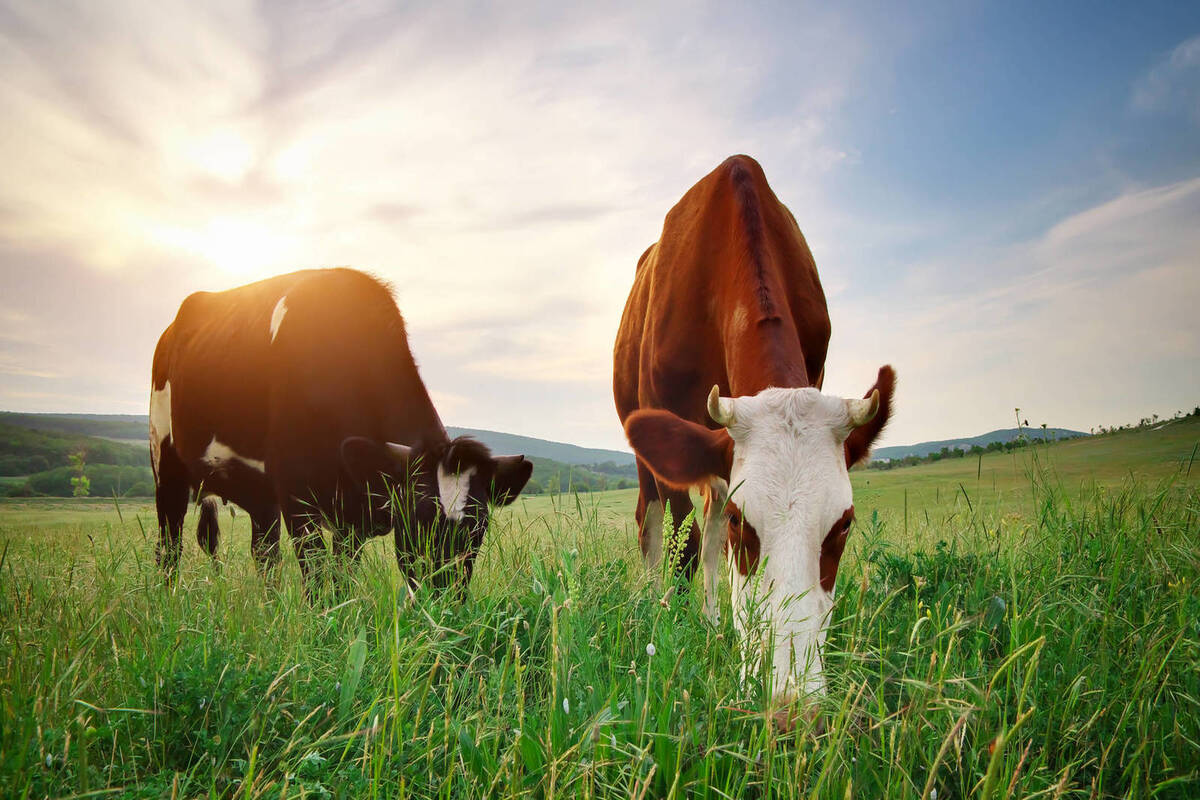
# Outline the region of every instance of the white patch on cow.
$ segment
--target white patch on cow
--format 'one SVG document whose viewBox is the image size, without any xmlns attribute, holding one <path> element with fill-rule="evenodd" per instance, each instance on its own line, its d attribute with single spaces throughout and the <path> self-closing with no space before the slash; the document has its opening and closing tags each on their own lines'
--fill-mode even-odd
<svg viewBox="0 0 1200 800">
<path fill-rule="evenodd" d="M 172 435 L 171 402 L 171 387 L 168 380 L 161 389 L 152 389 L 150 400 L 149 423 L 151 460 L 154 474 L 158 476 L 162 444 Z"/>
<path fill-rule="evenodd" d="M 758 569 L 747 578 L 732 570 L 735 624 L 746 638 L 771 635 L 748 643 L 751 653 L 773 640 L 772 654 L 763 653 L 771 662 L 776 697 L 788 699 L 825 689 L 820 656 L 833 597 L 819 586 L 821 544 L 831 528 L 852 503 L 852 492 L 842 445 L 849 432 L 847 408 L 843 399 L 823 395 L 817 389 L 767 389 L 752 397 L 733 398 L 734 423 L 727 429 L 735 442 L 729 485 L 736 487 L 731 499 L 758 534 L 760 549 Z M 769 624 L 765 632 L 759 621 Z"/>
<path fill-rule="evenodd" d="M 233 449 L 221 442 L 214 436 L 202 456 L 202 461 L 214 472 L 220 472 L 226 469 L 231 462 L 237 462 L 252 469 L 265 474 L 265 463 L 259 460 L 248 458 L 238 454 Z"/>
<path fill-rule="evenodd" d="M 643 524 L 647 545 L 645 553 L 645 558 L 648 570 L 652 573 L 657 575 L 663 558 L 663 527 L 665 514 L 663 504 L 659 501 L 653 501 L 647 504 Z"/>
<path fill-rule="evenodd" d="M 274 342 L 282 322 L 287 312 L 286 295 L 278 300 L 273 310 L 270 323 L 270 341 Z"/>
<path fill-rule="evenodd" d="M 439 463 L 437 475 L 440 499 L 443 511 L 447 518 L 458 523 L 463 519 L 466 505 L 469 498 L 469 483 L 476 470 L 474 466 L 461 473 L 450 473 Z"/>
</svg>

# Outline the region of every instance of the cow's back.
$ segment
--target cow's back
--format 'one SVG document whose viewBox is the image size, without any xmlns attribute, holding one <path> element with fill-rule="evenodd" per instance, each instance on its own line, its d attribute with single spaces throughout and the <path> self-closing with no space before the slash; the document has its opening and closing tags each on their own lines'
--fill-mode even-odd
<svg viewBox="0 0 1200 800">
<path fill-rule="evenodd" d="M 410 444 L 446 436 L 420 379 L 407 344 L 403 320 L 388 289 L 370 276 L 347 268 L 295 272 L 223 292 L 199 292 L 185 299 L 174 322 L 164 332 L 155 355 L 153 382 L 155 394 L 168 390 L 172 446 L 190 470 L 193 483 L 209 482 L 218 493 L 236 500 L 236 494 L 262 478 L 280 498 L 300 494 L 316 497 L 322 506 L 333 500 L 340 472 L 339 444 L 350 435 Z M 216 453 L 236 456 L 237 475 L 206 474 L 206 455 Z"/>
<path fill-rule="evenodd" d="M 154 357 L 151 386 L 155 393 L 169 392 L 170 433 L 173 447 L 185 462 L 200 458 L 214 438 L 238 454 L 257 460 L 264 459 L 270 391 L 271 316 L 279 300 L 295 285 L 318 271 L 306 271 L 280 276 L 222 292 L 196 292 L 184 299 L 174 320 L 160 338 Z"/>
<path fill-rule="evenodd" d="M 732 156 L 692 187 L 667 215 L 660 240 L 643 254 L 618 332 L 614 355 L 614 394 L 621 421 L 638 408 L 664 408 L 687 419 L 711 425 L 704 408 L 708 390 L 716 383 L 725 396 L 754 394 L 767 386 L 804 386 L 818 383 L 827 350 L 830 328 L 825 299 L 812 255 L 791 213 L 773 194 L 758 163 L 747 156 Z"/>
<path fill-rule="evenodd" d="M 420 378 L 408 345 L 403 320 L 388 289 L 367 275 L 351 270 L 329 270 L 317 279 L 307 280 L 288 291 L 286 316 L 280 325 L 271 356 L 271 405 L 268 410 L 270 433 L 265 461 L 275 480 L 285 486 L 308 487 L 323 497 L 334 490 L 340 469 L 340 444 L 345 438 L 356 436 L 414 446 L 430 446 L 446 439 L 445 431 Z"/>
</svg>

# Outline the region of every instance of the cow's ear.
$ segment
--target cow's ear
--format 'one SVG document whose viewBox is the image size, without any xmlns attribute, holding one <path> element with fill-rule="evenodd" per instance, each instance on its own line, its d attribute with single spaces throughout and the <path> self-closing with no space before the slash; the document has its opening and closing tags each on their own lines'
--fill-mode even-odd
<svg viewBox="0 0 1200 800">
<path fill-rule="evenodd" d="M 673 487 L 685 488 L 710 482 L 714 477 L 728 480 L 732 464 L 733 442 L 726 429 L 713 430 L 683 419 L 667 411 L 654 409 L 634 412 L 626 420 L 625 429 L 628 440 L 638 456 L 660 481 Z"/>
<path fill-rule="evenodd" d="M 508 505 L 514 501 L 531 477 L 533 469 L 533 463 L 520 455 L 494 457 L 495 470 L 490 493 L 490 502 L 499 506 Z"/>
<path fill-rule="evenodd" d="M 378 480 L 381 475 L 395 476 L 404 475 L 412 455 L 412 449 L 406 446 L 387 442 L 382 443 L 363 437 L 354 436 L 344 439 L 340 446 L 342 462 L 347 472 L 357 483 L 364 485 Z"/>
<path fill-rule="evenodd" d="M 845 450 L 847 467 L 851 467 L 865 459 L 872 445 L 889 420 L 895 383 L 895 373 L 891 365 L 880 368 L 875 384 L 864 394 L 864 398 L 869 398 L 874 391 L 879 391 L 879 408 L 871 420 L 851 432 L 845 442 Z"/>
</svg>

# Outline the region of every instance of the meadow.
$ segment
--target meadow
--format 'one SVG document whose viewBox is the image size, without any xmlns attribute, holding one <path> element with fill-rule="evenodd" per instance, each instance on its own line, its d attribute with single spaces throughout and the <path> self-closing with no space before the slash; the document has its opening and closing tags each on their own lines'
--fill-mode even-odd
<svg viewBox="0 0 1200 800">
<path fill-rule="evenodd" d="M 763 716 L 759 676 L 739 680 L 740 654 L 728 607 L 715 627 L 702 615 L 699 592 L 645 574 L 632 530 L 633 490 L 523 498 L 495 517 L 468 598 L 463 602 L 401 586 L 388 539 L 373 541 L 344 591 L 312 606 L 302 597 L 295 558 L 288 551 L 278 581 L 263 581 L 250 563 L 248 520 L 223 514 L 219 565 L 196 547 L 190 516 L 180 581 L 167 589 L 153 562 L 155 519 L 151 505 L 97 500 L 4 500 L 0 506 L 0 795 L 7 797 L 539 797 L 1190 798 L 1200 790 L 1200 418 L 1149 429 L 893 470 L 853 472 L 857 520 L 838 576 L 837 597 L 825 661 L 830 684 L 820 721 L 782 734 Z"/>
</svg>

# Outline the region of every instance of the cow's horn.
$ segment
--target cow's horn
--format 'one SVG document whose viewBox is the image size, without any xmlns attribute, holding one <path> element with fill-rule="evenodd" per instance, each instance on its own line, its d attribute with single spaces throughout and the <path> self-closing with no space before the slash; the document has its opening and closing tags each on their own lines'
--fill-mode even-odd
<svg viewBox="0 0 1200 800">
<path fill-rule="evenodd" d="M 869 397 L 861 399 L 847 399 L 846 403 L 850 427 L 855 428 L 864 425 L 873 419 L 878 411 L 880 402 L 878 389 L 874 389 Z"/>
<path fill-rule="evenodd" d="M 710 417 L 719 424 L 725 427 L 731 426 L 735 421 L 731 399 L 720 397 L 719 387 L 714 385 L 708 397 L 707 410 Z"/>
<path fill-rule="evenodd" d="M 387 450 L 396 461 L 401 462 L 406 462 L 411 459 L 414 448 L 400 444 L 391 442 L 385 442 Z"/>
</svg>

